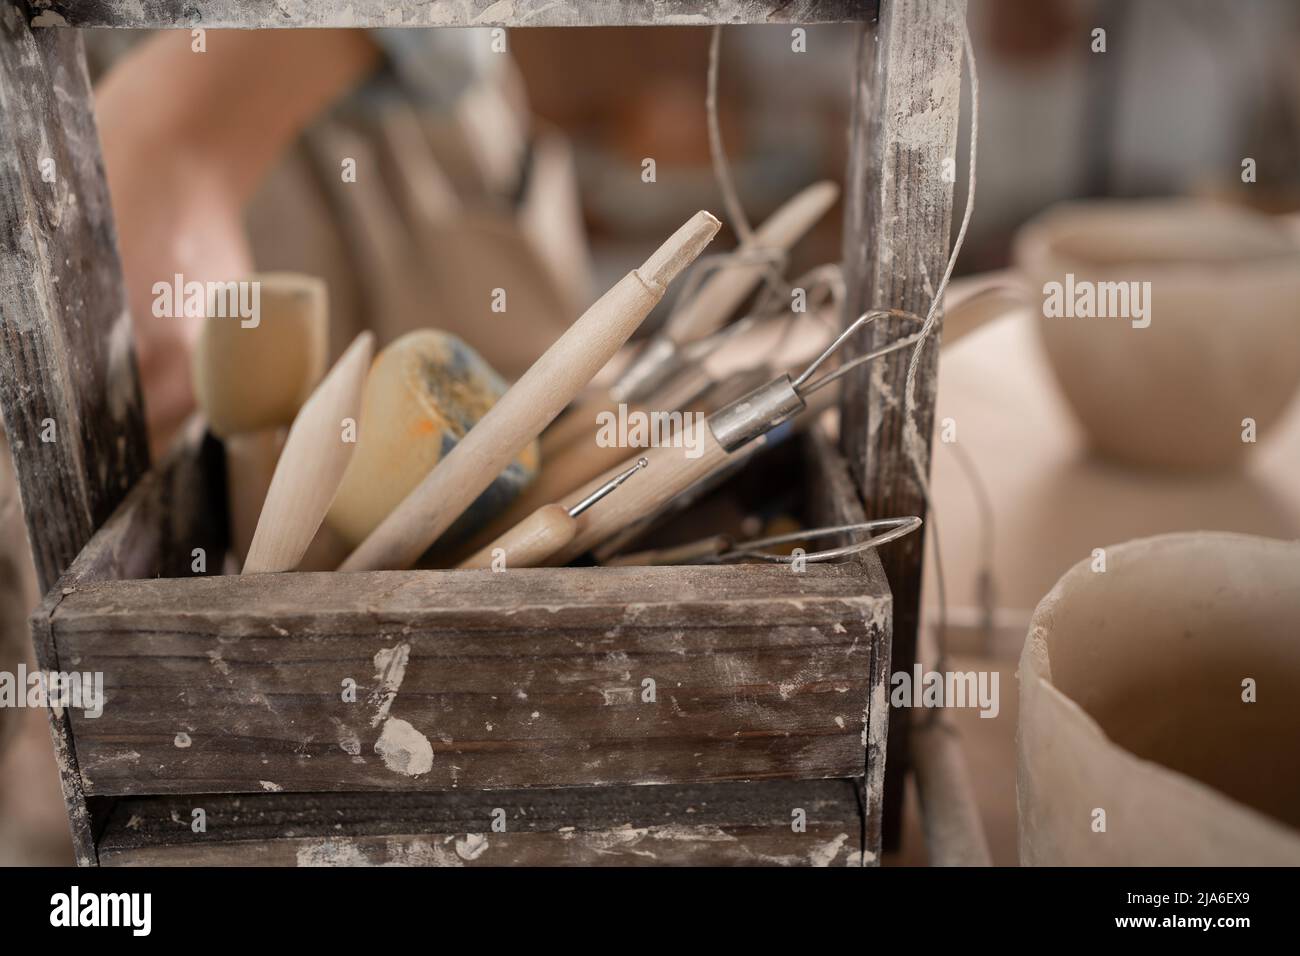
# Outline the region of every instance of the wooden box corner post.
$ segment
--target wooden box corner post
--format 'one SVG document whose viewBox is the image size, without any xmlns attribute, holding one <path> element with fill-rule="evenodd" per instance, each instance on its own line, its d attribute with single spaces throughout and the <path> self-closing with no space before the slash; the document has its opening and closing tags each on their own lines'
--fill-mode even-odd
<svg viewBox="0 0 1300 956">
<path fill-rule="evenodd" d="M 844 320 L 847 324 L 870 308 L 899 308 L 924 316 L 950 256 L 953 178 L 943 175 L 945 160 L 956 159 L 961 92 L 966 0 L 881 0 L 878 20 L 862 29 L 853 105 L 845 217 L 844 260 L 848 292 Z M 849 377 L 842 400 L 842 445 L 870 518 L 927 514 L 926 496 L 906 451 L 904 389 L 910 350 L 902 350 Z M 909 670 L 916 658 L 925 536 L 925 530 L 885 546 L 881 555 L 894 600 L 892 670 Z M 897 847 L 908 758 L 909 710 L 895 709 L 890 716 L 885 785 L 885 847 Z M 914 425 L 928 476 L 942 324 L 943 313 L 923 352 L 915 388 Z M 851 355 L 880 347 L 915 330 L 899 319 L 876 321 L 871 335 L 850 343 Z"/>
</svg>

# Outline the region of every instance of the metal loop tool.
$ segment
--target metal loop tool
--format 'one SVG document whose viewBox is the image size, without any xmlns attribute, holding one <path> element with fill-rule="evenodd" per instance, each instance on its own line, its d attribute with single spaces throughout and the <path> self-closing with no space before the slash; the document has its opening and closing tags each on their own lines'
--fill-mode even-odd
<svg viewBox="0 0 1300 956">
<path fill-rule="evenodd" d="M 752 559 L 789 564 L 799 561 L 810 563 L 828 562 L 876 548 L 913 532 L 921 527 L 922 519 L 916 515 L 808 529 L 736 543 L 725 535 L 717 535 L 679 546 L 618 556 L 605 563 L 610 566 L 630 566 L 676 564 L 715 564 L 744 559 Z M 869 533 L 867 537 L 843 546 L 805 553 L 800 555 L 779 553 L 763 550 L 772 546 L 827 537 L 860 531 Z M 882 534 L 869 534 L 882 529 Z"/>
<path fill-rule="evenodd" d="M 778 377 L 711 415 L 708 421 L 714 436 L 726 451 L 732 451 L 797 414 L 806 407 L 807 397 L 838 379 L 853 369 L 882 356 L 909 346 L 917 341 L 918 335 L 909 336 L 844 363 L 837 369 L 814 381 L 809 381 L 815 372 L 839 350 L 847 339 L 878 318 L 885 317 L 901 318 L 920 323 L 921 317 L 908 311 L 895 309 L 875 309 L 862 314 L 819 356 L 794 380 L 787 374 Z"/>
</svg>

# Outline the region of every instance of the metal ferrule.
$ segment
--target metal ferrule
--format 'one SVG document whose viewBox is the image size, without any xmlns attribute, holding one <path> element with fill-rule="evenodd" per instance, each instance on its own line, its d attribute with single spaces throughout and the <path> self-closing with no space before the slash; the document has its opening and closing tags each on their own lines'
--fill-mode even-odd
<svg viewBox="0 0 1300 956">
<path fill-rule="evenodd" d="M 673 340 L 660 334 L 652 338 L 620 376 L 610 391 L 611 397 L 617 402 L 637 402 L 646 399 L 676 374 L 686 362 Z"/>
<path fill-rule="evenodd" d="M 721 446 L 729 453 L 802 411 L 807 405 L 795 390 L 788 375 L 782 375 L 712 414 L 707 421 L 711 431 Z"/>
</svg>

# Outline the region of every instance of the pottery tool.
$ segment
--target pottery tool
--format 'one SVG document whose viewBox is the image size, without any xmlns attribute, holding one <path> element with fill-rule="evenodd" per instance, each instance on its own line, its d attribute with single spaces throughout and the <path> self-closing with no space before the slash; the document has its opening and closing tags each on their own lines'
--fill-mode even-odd
<svg viewBox="0 0 1300 956">
<path fill-rule="evenodd" d="M 691 263 L 719 230 L 719 220 L 703 210 L 690 219 L 638 269 L 632 271 L 601 297 L 548 349 L 478 423 L 341 565 L 340 570 L 353 571 L 409 567 L 493 480 L 517 453 L 540 433 L 618 350 L 664 295 L 667 285 Z"/>
<path fill-rule="evenodd" d="M 615 401 L 605 389 L 590 393 L 566 410 L 563 416 L 544 432 L 540 440 L 542 459 L 549 465 L 562 456 L 568 455 L 577 445 L 584 454 L 593 446 L 599 418 L 602 414 L 617 414 L 619 404 L 627 404 L 630 410 L 649 411 L 653 409 L 674 410 L 682 406 L 668 403 L 667 397 L 678 399 L 689 389 L 687 378 L 695 378 L 697 387 L 681 404 L 703 391 L 708 385 L 701 364 L 704 356 L 724 345 L 727 339 L 752 327 L 754 319 L 747 317 L 704 339 L 691 343 L 684 350 L 684 356 L 678 366 L 647 396 L 622 403 Z"/>
<path fill-rule="evenodd" d="M 715 410 L 770 379 L 776 372 L 763 359 L 788 340 L 799 340 L 801 353 L 821 351 L 830 339 L 828 317 L 789 313 L 775 318 L 741 320 L 688 347 L 694 360 L 643 404 L 627 408 L 627 417 L 668 413 L 691 414 Z M 573 443 L 546 458 L 543 450 L 543 466 L 537 479 L 472 537 L 460 554 L 477 552 L 547 503 L 557 501 L 623 462 L 629 453 L 627 446 L 597 443 L 597 412 L 592 418 L 584 423 L 590 442 Z M 617 419 L 620 411 L 608 410 Z"/>
<path fill-rule="evenodd" d="M 359 434 L 356 449 L 326 518 L 328 526 L 347 542 L 347 548 L 340 561 L 370 535 L 389 514 L 440 464 L 507 391 L 507 382 L 472 349 L 456 336 L 436 330 L 423 330 L 403 335 L 380 352 L 366 381 L 361 412 L 367 427 Z M 451 535 L 476 527 L 511 503 L 538 473 L 538 455 L 535 441 L 524 445 L 449 530 Z"/>
<path fill-rule="evenodd" d="M 231 549 L 241 562 L 247 553 L 278 457 L 282 429 L 290 424 L 326 369 L 329 335 L 326 285 L 318 278 L 294 273 L 264 273 L 248 277 L 257 290 L 257 317 L 219 316 L 211 302 L 194 351 L 193 376 L 197 401 L 213 434 L 222 439 L 225 452 Z"/>
<path fill-rule="evenodd" d="M 568 509 L 554 503 L 544 505 L 514 527 L 493 546 L 483 549 L 457 566 L 462 569 L 489 568 L 499 559 L 505 569 L 511 566 L 530 567 L 542 564 L 554 553 L 570 542 L 576 533 L 578 516 L 619 487 L 638 471 L 648 466 L 647 458 L 642 457 L 632 466 L 607 482 L 591 494 Z"/>
<path fill-rule="evenodd" d="M 611 389 L 611 397 L 616 401 L 632 401 L 650 394 L 681 365 L 680 349 L 683 345 L 716 331 L 755 288 L 771 265 L 773 255 L 782 257 L 832 207 L 840 191 L 834 182 L 821 181 L 805 189 L 784 204 L 747 238 L 743 239 L 733 254 L 741 263 L 717 271 L 673 311 L 662 330 L 652 338 Z"/>
<path fill-rule="evenodd" d="M 782 440 L 779 428 L 773 433 L 759 437 L 732 453 L 713 470 L 675 494 L 665 497 L 601 542 L 592 546 L 589 550 L 597 563 L 603 564 L 610 558 L 627 551 L 629 545 L 671 516 L 687 510 L 729 481 L 749 464 L 750 459 Z"/>
<path fill-rule="evenodd" d="M 356 445 L 346 435 L 349 419 L 354 430 L 360 415 L 362 391 L 373 349 L 373 333 L 363 332 L 348 348 L 296 415 L 275 470 L 242 574 L 293 570 L 301 561 L 321 525 Z"/>
<path fill-rule="evenodd" d="M 664 327 L 641 350 L 606 392 L 590 397 L 569 412 L 543 436 L 542 453 L 544 461 L 577 440 L 590 437 L 596 414 L 622 403 L 642 403 L 693 361 L 688 345 L 717 332 L 778 260 L 783 260 L 789 249 L 816 223 L 837 200 L 839 189 L 833 182 L 823 181 L 806 188 L 781 207 L 734 251 L 703 259 L 692 273 Z"/>
<path fill-rule="evenodd" d="M 640 566 L 674 564 L 717 564 L 746 559 L 759 560 L 777 563 L 792 563 L 797 560 L 812 563 L 832 561 L 878 547 L 911 533 L 921 527 L 922 519 L 916 515 L 800 530 L 736 543 L 727 535 L 715 535 L 677 546 L 617 556 L 605 562 L 606 566 Z M 853 533 L 868 532 L 867 538 L 845 545 L 796 555 L 764 550 L 773 546 Z M 877 535 L 869 534 L 879 530 L 885 533 Z"/>
<path fill-rule="evenodd" d="M 792 312 L 786 304 L 774 312 L 755 312 L 678 349 L 675 366 L 650 395 L 627 405 L 671 411 L 686 403 L 673 404 L 667 399 L 681 395 L 692 377 L 698 385 L 694 397 L 743 370 L 753 370 L 792 341 L 814 354 L 824 347 L 838 321 L 843 294 L 837 267 L 818 267 L 795 281 L 808 284 L 810 312 Z M 591 439 L 599 414 L 616 410 L 617 404 L 609 395 L 600 394 L 583 401 L 543 434 L 541 441 L 542 460 L 548 463 L 569 450 L 579 439 Z M 788 363 L 798 363 L 802 352 L 781 356 Z M 834 301 L 828 305 L 822 292 L 829 292 Z"/>
<path fill-rule="evenodd" d="M 813 381 L 815 372 L 836 353 L 848 338 L 881 316 L 889 316 L 919 321 L 919 317 L 902 310 L 871 310 L 858 318 L 794 380 L 785 373 L 699 422 L 693 421 L 685 428 L 680 447 L 659 447 L 646 453 L 654 469 L 654 480 L 642 483 L 613 499 L 597 513 L 583 515 L 573 541 L 555 554 L 547 564 L 565 564 L 644 515 L 653 511 L 727 463 L 730 455 L 754 441 L 807 408 L 809 397 L 867 362 L 915 344 L 917 335 L 909 336 L 844 363 L 834 370 Z M 593 485 L 579 490 L 564 504 L 571 504 L 591 493 Z M 597 487 L 609 476 L 596 480 Z"/>
</svg>

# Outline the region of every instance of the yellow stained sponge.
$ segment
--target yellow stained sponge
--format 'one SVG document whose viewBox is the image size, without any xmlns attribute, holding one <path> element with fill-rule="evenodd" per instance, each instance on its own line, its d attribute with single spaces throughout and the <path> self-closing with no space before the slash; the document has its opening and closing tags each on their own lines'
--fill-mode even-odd
<svg viewBox="0 0 1300 956">
<path fill-rule="evenodd" d="M 471 348 L 450 333 L 423 329 L 397 338 L 375 358 L 365 389 L 356 450 L 328 514 L 327 523 L 354 548 L 408 495 L 506 391 L 507 383 Z M 511 501 L 536 474 L 540 455 L 534 441 L 515 458 L 441 539 L 450 542 L 485 521 Z"/>
</svg>

